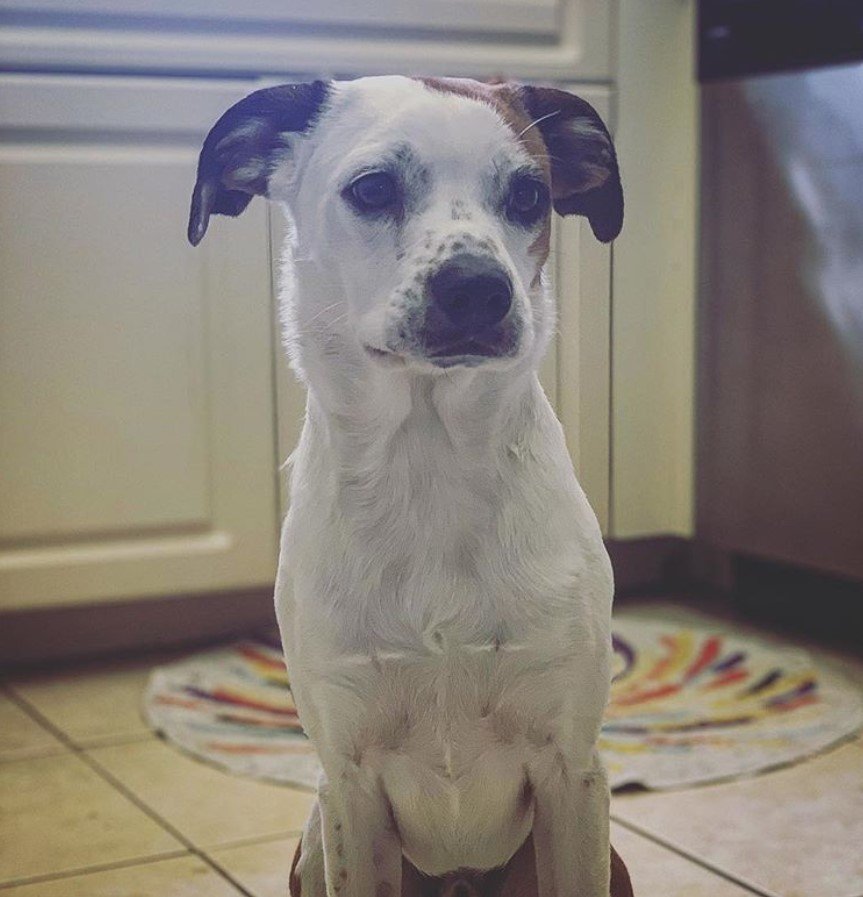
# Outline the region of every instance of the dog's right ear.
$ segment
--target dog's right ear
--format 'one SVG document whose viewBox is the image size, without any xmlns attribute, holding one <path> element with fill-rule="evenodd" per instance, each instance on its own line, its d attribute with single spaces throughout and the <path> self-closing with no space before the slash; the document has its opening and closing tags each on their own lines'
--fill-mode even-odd
<svg viewBox="0 0 863 897">
<path fill-rule="evenodd" d="M 547 148 L 551 167 L 553 206 L 560 215 L 580 215 L 587 218 L 596 237 L 603 242 L 609 242 L 617 237 L 623 225 L 624 199 L 616 154 L 609 131 L 594 108 L 585 100 L 566 91 L 547 87 L 524 86 L 521 95 L 526 108 L 542 135 Z"/>
<path fill-rule="evenodd" d="M 204 142 L 199 159 L 196 182 L 192 196 L 187 239 L 196 247 L 205 235 L 211 214 L 237 216 L 245 209 L 254 195 L 267 195 L 269 178 L 280 154 L 287 149 L 282 135 L 291 132 L 302 132 L 308 129 L 318 114 L 328 95 L 329 87 L 324 81 L 288 84 L 256 91 L 241 100 L 225 112 L 212 128 Z"/>
</svg>

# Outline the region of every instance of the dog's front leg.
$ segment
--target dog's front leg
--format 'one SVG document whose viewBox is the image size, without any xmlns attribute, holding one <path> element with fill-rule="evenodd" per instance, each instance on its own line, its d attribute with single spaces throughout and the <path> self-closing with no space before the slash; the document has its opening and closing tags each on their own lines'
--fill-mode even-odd
<svg viewBox="0 0 863 897">
<path fill-rule="evenodd" d="M 356 766 L 344 765 L 336 776 L 328 780 L 322 777 L 318 792 L 322 825 L 327 897 L 401 897 L 402 860 L 401 843 L 393 821 L 388 803 L 378 783 Z"/>
<path fill-rule="evenodd" d="M 534 821 L 533 830 L 538 888 L 538 897 L 608 897 L 610 884 L 609 811 L 609 792 L 606 774 L 598 757 L 585 770 L 558 754 L 550 764 L 543 764 L 531 784 L 534 796 Z"/>
<path fill-rule="evenodd" d="M 297 847 L 289 877 L 289 897 L 326 897 L 326 890 L 324 866 L 324 855 L 321 824 L 321 815 L 319 803 L 315 801 Z"/>
</svg>

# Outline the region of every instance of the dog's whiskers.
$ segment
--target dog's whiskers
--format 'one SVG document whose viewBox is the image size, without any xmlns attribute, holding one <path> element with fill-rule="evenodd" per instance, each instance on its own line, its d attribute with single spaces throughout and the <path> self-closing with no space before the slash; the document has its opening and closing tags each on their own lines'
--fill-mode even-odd
<svg viewBox="0 0 863 897">
<path fill-rule="evenodd" d="M 348 312 L 346 311 L 330 320 L 322 321 L 316 327 L 308 327 L 301 329 L 295 329 L 290 332 L 291 337 L 296 337 L 307 336 L 321 333 L 327 328 L 336 326 L 342 323 L 348 316 Z M 319 314 L 316 318 L 320 318 Z"/>
<path fill-rule="evenodd" d="M 516 135 L 518 140 L 526 133 L 535 126 L 552 117 L 559 114 L 561 110 L 555 110 L 542 116 L 541 116 L 532 122 L 520 132 Z"/>
<path fill-rule="evenodd" d="M 331 303 L 322 309 L 317 313 L 309 320 L 303 323 L 307 326 L 313 323 L 328 312 L 338 307 L 342 303 L 339 301 Z"/>
</svg>

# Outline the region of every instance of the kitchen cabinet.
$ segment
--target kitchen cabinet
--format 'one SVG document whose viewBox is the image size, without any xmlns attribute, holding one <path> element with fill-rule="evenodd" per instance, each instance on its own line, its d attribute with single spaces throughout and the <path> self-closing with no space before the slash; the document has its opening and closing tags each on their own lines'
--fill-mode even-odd
<svg viewBox="0 0 863 897">
<path fill-rule="evenodd" d="M 226 106 L 259 85 L 257 81 L 25 75 L 2 76 L 0 163 L 0 315 L 0 606 L 3 610 L 244 588 L 272 581 L 279 521 L 285 507 L 278 467 L 294 445 L 302 422 L 304 395 L 286 368 L 278 337 L 271 269 L 280 216 L 257 199 L 239 220 L 217 219 L 200 248 L 187 246 L 184 230 L 197 153 L 205 132 Z M 559 295 L 559 329 L 543 371 L 543 382 L 563 421 L 576 465 L 602 521 L 608 518 L 610 253 L 578 219 L 557 222 L 550 265 Z M 607 88 L 588 87 L 579 91 L 609 115 Z"/>
<path fill-rule="evenodd" d="M 317 1 L 225 0 L 0 0 L 0 173 L 0 613 L 65 607 L 87 617 L 95 601 L 159 619 L 168 597 L 197 595 L 210 606 L 272 585 L 280 521 L 286 506 L 279 466 L 291 451 L 303 420 L 304 395 L 285 365 L 278 332 L 271 268 L 281 224 L 277 213 L 256 199 L 239 220 L 215 219 L 205 242 L 194 251 L 184 241 L 187 207 L 200 140 L 227 105 L 261 85 L 301 78 L 393 73 L 500 77 L 571 85 L 614 124 L 628 210 L 623 233 L 612 248 L 598 244 L 578 218 L 556 222 L 549 268 L 558 296 L 559 326 L 541 377 L 561 420 L 579 477 L 611 540 L 692 533 L 693 346 L 696 147 L 696 106 L 690 59 L 693 3 L 676 0 L 443 0 Z M 99 645 L 131 643 L 111 635 L 108 626 Z"/>
<path fill-rule="evenodd" d="M 630 0 L 473 0 L 451 11 L 444 0 L 425 4 L 325 0 L 315 3 L 129 0 L 0 0 L 0 117 L 0 611 L 240 589 L 272 583 L 279 523 L 286 506 L 279 467 L 291 451 L 302 422 L 304 395 L 284 363 L 276 321 L 271 268 L 281 225 L 277 212 L 256 199 L 239 220 L 216 219 L 197 251 L 185 244 L 185 220 L 198 148 L 208 128 L 232 101 L 267 82 L 391 72 L 503 77 L 568 84 L 616 126 L 628 210 L 624 233 L 612 248 L 598 244 L 580 219 L 557 221 L 549 267 L 558 295 L 559 327 L 541 377 L 562 422 L 579 477 L 610 538 L 691 533 L 694 108 L 687 67 L 692 5 L 666 0 L 645 6 Z"/>
<path fill-rule="evenodd" d="M 246 587 L 272 581 L 276 559 L 277 525 L 269 263 L 263 203 L 193 251 L 184 238 L 188 204 L 201 139 L 220 111 L 253 88 L 252 82 L 5 74 L 0 80 L 0 387 L 0 609 L 29 608 L 96 600 L 119 600 Z"/>
</svg>

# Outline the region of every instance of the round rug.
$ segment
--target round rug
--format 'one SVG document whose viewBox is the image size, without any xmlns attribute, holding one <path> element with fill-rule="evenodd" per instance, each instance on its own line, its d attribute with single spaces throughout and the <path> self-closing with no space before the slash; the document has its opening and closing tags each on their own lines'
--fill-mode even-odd
<svg viewBox="0 0 863 897">
<path fill-rule="evenodd" d="M 851 735 L 863 725 L 863 704 L 860 693 L 838 677 L 817 668 L 808 654 L 799 650 L 770 647 L 755 639 L 643 621 L 626 620 L 614 622 L 615 676 L 599 745 L 613 788 L 634 784 L 655 789 L 679 787 L 745 775 L 798 761 Z M 317 779 L 318 760 L 299 723 L 277 637 L 265 637 L 202 653 L 154 669 L 145 696 L 145 715 L 154 729 L 191 754 L 235 773 L 278 782 L 314 787 Z"/>
</svg>

